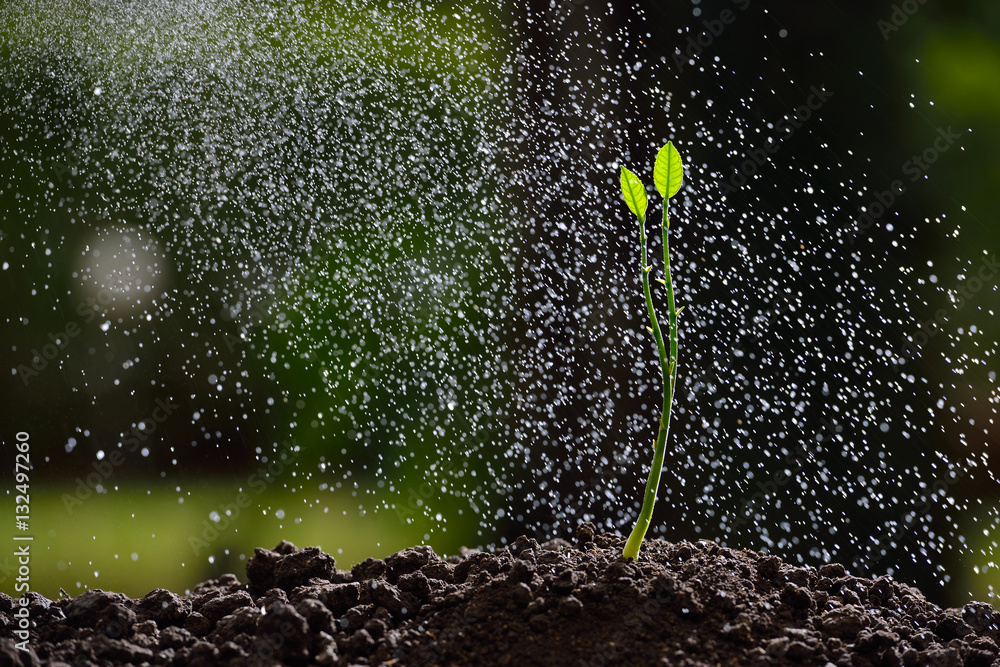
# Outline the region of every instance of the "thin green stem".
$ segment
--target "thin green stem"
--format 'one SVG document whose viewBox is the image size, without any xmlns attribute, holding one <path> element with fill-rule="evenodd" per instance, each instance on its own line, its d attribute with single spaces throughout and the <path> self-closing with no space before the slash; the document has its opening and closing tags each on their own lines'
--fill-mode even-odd
<svg viewBox="0 0 1000 667">
<path fill-rule="evenodd" d="M 641 511 L 623 552 L 623 557 L 637 559 L 640 548 L 651 519 L 663 464 L 676 376 L 678 352 L 677 337 L 677 317 L 670 271 L 668 238 L 669 220 L 668 212 L 669 198 L 665 198 L 663 210 L 662 241 L 665 274 L 664 280 L 667 290 L 670 349 L 668 356 L 653 306 L 649 283 L 649 268 L 647 263 L 645 220 L 640 216 L 640 235 L 644 293 L 659 354 L 663 384 L 663 402 L 658 432 L 654 444 L 654 455 Z"/>
<path fill-rule="evenodd" d="M 669 198 L 664 200 L 663 214 L 662 237 L 663 258 L 665 269 L 665 282 L 667 290 L 667 299 L 669 326 L 670 348 L 670 378 L 669 395 L 665 386 L 664 391 L 664 408 L 665 422 L 669 427 L 669 420 L 677 371 L 678 359 L 678 332 L 677 311 L 675 307 L 674 293 L 672 284 L 670 267 L 668 235 L 669 227 L 669 216 L 668 212 Z"/>
<path fill-rule="evenodd" d="M 640 217 L 641 268 L 643 288 L 647 309 L 650 319 L 652 332 L 655 338 L 661 362 L 661 367 L 666 356 L 666 348 L 662 334 L 655 311 L 652 299 L 649 277 L 652 267 L 647 264 L 647 241 L 645 229 L 645 219 Z"/>
</svg>

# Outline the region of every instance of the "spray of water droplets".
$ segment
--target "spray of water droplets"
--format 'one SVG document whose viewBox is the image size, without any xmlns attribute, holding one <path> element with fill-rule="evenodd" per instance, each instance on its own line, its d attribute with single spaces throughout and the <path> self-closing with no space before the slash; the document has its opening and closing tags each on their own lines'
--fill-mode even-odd
<svg viewBox="0 0 1000 667">
<path fill-rule="evenodd" d="M 940 307 L 993 318 L 997 283 L 986 276 L 992 256 L 967 253 L 946 269 L 916 259 L 929 238 L 946 245 L 966 223 L 941 212 L 915 222 L 884 215 L 909 174 L 870 173 L 861 138 L 836 136 L 823 117 L 856 91 L 831 89 L 823 75 L 836 66 L 816 50 L 812 80 L 784 70 L 777 26 L 748 63 L 710 42 L 694 54 L 690 39 L 703 37 L 701 17 L 684 16 L 676 33 L 654 32 L 675 48 L 652 45 L 655 17 L 638 10 L 557 1 L 540 8 L 441 7 L 418 2 L 312 4 L 33 2 L 0 11 L 10 39 L 3 60 L 4 167 L 4 244 L 25 254 L 23 264 L 3 266 L 17 278 L 21 311 L 47 311 L 40 324 L 18 315 L 27 335 L 12 345 L 12 383 L 34 339 L 59 322 L 78 319 L 87 343 L 73 346 L 27 387 L 49 389 L 76 415 L 100 410 L 117 395 L 126 401 L 102 427 L 70 427 L 68 455 L 95 429 L 112 449 L 148 428 L 147 407 L 166 394 L 181 402 L 184 426 L 143 449 L 155 474 L 173 481 L 195 469 L 194 449 L 219 466 L 267 464 L 293 452 L 295 474 L 279 481 L 325 502 L 350 495 L 357 511 L 423 526 L 432 542 L 457 521 L 466 542 L 495 543 L 519 532 L 565 532 L 583 518 L 623 532 L 636 514 L 654 433 L 660 381 L 654 347 L 644 331 L 635 230 L 615 187 L 619 163 L 647 175 L 657 148 L 672 138 L 689 164 L 671 228 L 675 286 L 683 312 L 678 397 L 654 532 L 767 549 L 804 561 L 845 560 L 863 571 L 912 573 L 930 567 L 941 585 L 952 576 L 941 563 L 978 563 L 965 536 L 995 528 L 998 514 L 979 499 L 995 485 L 987 449 L 996 407 L 995 346 L 977 325 L 937 328 L 925 321 Z M 936 331 L 947 350 L 947 375 L 921 364 L 921 349 Z M 744 39 L 738 11 L 731 27 L 711 40 Z M 947 146 L 957 152 L 970 137 L 962 128 Z M 953 404 L 968 393 L 976 405 Z"/>
</svg>

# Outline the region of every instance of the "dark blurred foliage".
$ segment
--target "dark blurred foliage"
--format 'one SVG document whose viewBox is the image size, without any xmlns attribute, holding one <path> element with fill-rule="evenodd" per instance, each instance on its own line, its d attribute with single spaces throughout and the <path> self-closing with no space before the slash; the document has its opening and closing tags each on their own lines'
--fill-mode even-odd
<svg viewBox="0 0 1000 667">
<path fill-rule="evenodd" d="M 815 173 L 823 192 L 841 186 L 859 190 L 858 201 L 868 201 L 898 176 L 901 165 L 932 142 L 941 127 L 972 128 L 975 135 L 960 159 L 949 154 L 922 185 L 901 197 L 890 218 L 900 235 L 912 235 L 910 267 L 932 260 L 942 276 L 955 276 L 967 258 L 1000 250 L 1000 234 L 992 198 L 1000 167 L 1000 6 L 990 1 L 909 3 L 919 8 L 894 31 L 879 26 L 907 3 L 706 1 L 616 1 L 598 29 L 620 37 L 606 47 L 618 57 L 670 61 L 721 12 L 743 5 L 737 21 L 699 55 L 699 65 L 719 56 L 727 74 L 704 74 L 697 65 L 683 68 L 678 77 L 679 86 L 715 96 L 715 107 L 675 113 L 728 115 L 734 108 L 744 117 L 763 120 L 782 117 L 808 95 L 810 84 L 835 92 L 810 134 L 793 135 L 784 149 L 800 163 L 827 163 L 815 151 L 832 151 L 843 166 L 842 173 Z M 184 285 L 169 317 L 135 335 L 110 337 L 82 324 L 81 296 L 67 289 L 74 266 L 66 264 L 38 294 L 38 276 L 46 273 L 41 252 L 50 237 L 69 248 L 81 243 L 92 220 L 72 228 L 56 227 L 57 214 L 30 231 L 16 218 L 23 199 L 42 198 L 49 178 L 62 187 L 69 165 L 61 162 L 58 171 L 22 154 L 7 167 L 19 169 L 16 185 L 0 184 L 0 203 L 5 211 L 3 252 L 31 258 L 21 270 L 3 271 L 6 313 L 31 313 L 31 326 L 5 319 L 2 346 L 14 364 L 30 363 L 31 350 L 77 321 L 84 332 L 70 343 L 87 352 L 81 368 L 49 369 L 32 380 L 29 392 L 15 373 L 3 379 L 5 427 L 16 417 L 34 424 L 36 438 L 48 441 L 53 456 L 71 437 L 108 448 L 147 416 L 158 397 L 170 396 L 182 418 L 162 423 L 157 438 L 184 446 L 154 449 L 150 458 L 130 459 L 128 474 L 155 478 L 166 468 L 180 475 L 245 471 L 287 434 L 279 429 L 327 400 L 313 391 L 309 362 L 276 373 L 241 341 L 238 324 L 223 316 L 225 305 L 205 285 Z M 541 84 L 551 61 L 554 43 L 588 27 L 598 0 L 531 0 L 512 9 L 516 43 L 523 43 L 529 59 L 517 85 L 537 105 L 566 93 Z M 102 126 L 72 90 L 47 75 L 65 64 L 39 62 L 32 87 L 46 106 L 35 115 L 36 127 L 13 129 L 21 112 L 0 113 L 0 132 L 25 134 L 17 149 L 40 155 L 60 151 L 69 137 L 49 133 L 44 117 L 74 117 L 79 128 Z M 554 229 L 520 240 L 512 306 L 529 306 L 544 296 L 572 311 L 580 296 L 570 284 L 553 298 L 551 286 L 562 282 L 546 258 L 570 253 L 574 240 Z M 220 369 L 254 364 L 255 395 L 294 396 L 245 413 L 232 395 L 194 384 L 190 371 L 174 363 L 195 348 L 207 348 Z M 764 175 L 772 187 L 730 195 L 729 209 L 810 211 L 813 203 L 802 190 L 798 173 L 772 165 Z M 68 376 L 137 357 L 163 371 L 158 386 L 76 386 Z M 497 538 L 512 539 L 541 525 L 557 523 L 558 508 L 539 507 L 516 492 Z M 920 561 L 911 561 L 898 572 L 944 602 L 961 602 L 964 590 L 941 591 L 937 575 Z M 618 117 L 627 127 L 647 127 L 654 136 L 668 136 L 663 110 L 623 104 Z M 918 362 L 920 373 L 944 383 L 953 370 L 934 342 Z M 355 463 L 368 472 L 392 452 L 388 427 Z M 944 213 L 961 221 L 962 237 L 942 240 L 923 220 Z M 1000 339 L 1000 325 L 982 316 L 993 293 L 984 295 L 983 309 L 962 310 L 955 318 L 989 329 L 987 338 Z M 955 453 L 954 424 L 941 424 L 940 432 L 927 434 L 922 447 Z M 984 422 L 996 417 L 959 395 L 957 423 L 972 417 Z M 732 160 L 721 152 L 696 156 L 711 172 L 732 173 Z M 962 496 L 993 504 L 999 499 L 994 485 L 962 488 Z M 599 483 L 590 472 L 567 471 L 560 481 L 569 496 L 577 483 Z M 71 479 L 78 472 L 72 459 L 53 457 L 48 472 Z M 544 18 L 560 7 L 573 9 L 560 33 L 552 34 Z M 884 520 L 856 507 L 855 529 L 877 531 Z M 580 353 L 569 330 L 554 333 L 556 347 L 569 357 Z M 403 394 L 391 408 L 417 412 L 427 397 Z M 553 139 L 538 131 L 523 148 L 543 153 L 552 150 Z M 580 407 L 570 402 L 552 408 L 558 421 L 574 423 Z M 820 241 L 814 225 L 789 231 L 802 244 Z M 600 370 L 624 384 L 632 381 L 631 369 L 608 366 Z M 714 538 L 710 531 L 679 530 L 666 535 L 672 539 Z M 173 271 L 182 276 L 208 257 L 182 258 Z M 671 500 L 691 506 L 696 489 L 674 489 Z M 669 525 L 670 503 L 660 501 L 653 525 Z M 572 371 L 550 376 L 551 386 L 574 386 Z M 653 83 L 639 77 L 624 97 L 642 98 L 642 87 Z M 619 420 L 640 410 L 624 402 L 615 409 Z M 480 354 L 486 345 L 469 340 L 462 354 Z M 949 572 L 968 569 L 969 563 L 955 560 L 942 563 Z M 995 432 L 972 446 L 987 450 L 997 444 Z M 609 148 L 601 157 L 612 164 L 623 157 Z M 588 184 L 583 183 L 565 199 L 583 198 Z M 899 551 L 885 561 L 908 563 L 908 554 Z M 526 332 L 513 323 L 505 333 L 515 338 Z M 630 262 L 631 247 L 611 249 Z M 260 320 L 272 318 L 270 304 L 263 303 Z M 930 303 L 922 319 L 930 319 L 940 303 Z M 86 436 L 72 430 L 77 423 L 90 425 Z M 708 354 L 694 343 L 683 354 Z M 218 317 L 206 327 L 206 308 Z M 559 210 L 535 212 L 558 219 Z M 375 404 L 372 414 L 388 411 L 384 404 Z M 868 246 L 879 257 L 889 248 Z M 18 100 L 7 99 L 8 109 L 17 109 Z M 146 196 L 138 182 L 133 197 Z M 638 496 L 639 482 L 625 495 Z M 916 540 L 899 548 L 917 550 Z M 911 94 L 920 108 L 909 109 Z M 752 90 L 753 106 L 743 105 Z M 637 480 L 645 462 L 635 465 Z M 843 211 L 845 221 L 858 212 Z"/>
<path fill-rule="evenodd" d="M 794 133 L 780 149 L 798 165 L 840 163 L 841 170 L 822 170 L 809 175 L 818 192 L 849 190 L 858 207 L 873 201 L 901 176 L 901 167 L 944 134 L 973 132 L 976 138 L 942 158 L 875 223 L 893 223 L 894 234 L 863 237 L 859 251 L 901 267 L 923 267 L 930 261 L 945 287 L 954 287 L 958 275 L 1000 249 L 1000 234 L 991 200 L 1000 162 L 995 159 L 1000 143 L 997 85 L 1000 80 L 1000 9 L 991 2 L 936 3 L 760 2 L 734 1 L 612 3 L 615 10 L 605 13 L 590 9 L 591 2 L 534 1 L 518 13 L 534 63 L 520 83 L 538 107 L 570 93 L 550 84 L 549 72 L 565 65 L 565 41 L 605 34 L 617 36 L 606 44 L 608 70 L 623 62 L 675 61 L 679 53 L 691 53 L 693 39 L 705 36 L 708 45 L 695 50 L 697 64 L 689 66 L 685 55 L 675 84 L 635 77 L 619 97 L 631 101 L 609 112 L 637 137 L 626 163 L 640 165 L 648 158 L 644 128 L 653 127 L 653 136 L 671 138 L 664 110 L 643 105 L 643 89 L 660 83 L 683 97 L 688 89 L 714 101 L 712 107 L 671 107 L 670 118 L 691 124 L 700 114 L 711 128 L 735 116 L 765 122 L 783 117 L 809 97 L 813 86 L 834 93 L 808 132 Z M 988 365 L 965 385 L 955 383 L 950 354 L 941 337 L 931 340 L 913 369 L 959 408 L 952 419 L 913 440 L 881 438 L 871 450 L 854 443 L 860 462 L 876 466 L 885 452 L 897 466 L 920 468 L 929 479 L 936 473 L 928 455 L 940 450 L 957 462 L 978 457 L 997 445 L 996 413 L 989 408 Z M 874 577 L 891 566 L 899 578 L 916 583 L 941 602 L 964 602 L 967 589 L 944 584 L 933 563 L 952 575 L 971 572 L 973 566 L 954 549 L 942 555 L 928 550 L 917 534 L 902 537 L 883 559 L 865 560 L 862 543 L 881 540 L 886 522 L 897 519 L 906 506 L 874 512 L 850 497 L 837 509 L 853 534 L 842 537 L 840 557 Z M 755 188 L 729 193 L 728 211 L 784 212 L 795 247 L 821 244 L 826 233 L 809 219 L 817 204 L 803 186 L 803 172 L 775 160 L 760 168 Z M 582 298 L 549 259 L 574 252 L 574 241 L 554 227 L 538 226 L 520 269 L 518 299 L 526 308 L 540 301 L 556 312 L 572 311 Z M 710 522 L 686 528 L 671 520 L 675 505 L 693 507 L 699 485 L 672 456 L 668 445 L 667 471 L 653 523 L 669 539 L 715 539 Z M 568 329 L 550 334 L 558 365 L 547 373 L 549 396 L 558 396 L 558 386 L 575 384 L 570 369 L 597 367 L 624 387 L 635 380 L 629 367 L 585 358 Z M 569 531 L 574 518 L 516 493 L 507 539 L 541 523 Z M 956 329 L 976 324 L 988 342 L 1000 339 L 1000 326 L 987 313 L 996 306 L 996 291 L 989 285 L 974 306 L 948 316 Z M 993 506 L 999 495 L 991 474 L 979 474 L 948 490 L 967 511 Z M 579 487 L 602 488 L 596 460 L 584 458 L 560 473 L 560 493 L 571 499 Z M 554 408 L 555 420 L 573 433 L 565 439 L 586 442 L 585 397 L 575 397 Z M 931 507 L 935 533 L 950 535 L 970 532 L 969 515 L 941 505 Z M 725 176 L 739 168 L 721 149 L 688 157 Z M 899 320 L 898 338 L 912 334 L 901 303 L 881 303 L 872 312 L 888 321 Z M 609 434 L 625 434 L 625 417 L 641 410 L 622 399 L 605 428 Z M 800 522 L 802 533 L 784 555 L 801 558 L 814 542 L 807 522 Z M 920 322 L 932 319 L 938 308 L 951 307 L 940 290 L 915 315 Z M 942 238 L 941 228 L 925 221 L 943 215 L 962 226 L 960 238 Z M 833 282 L 851 280 L 846 256 L 829 259 Z M 556 152 L 561 140 L 542 133 L 532 137 L 534 152 Z M 835 477 L 865 472 L 856 465 L 841 466 L 835 456 L 823 471 Z M 828 224 L 845 226 L 858 219 L 861 211 L 840 207 Z M 648 460 L 638 460 L 635 487 L 625 486 L 625 498 L 639 497 Z M 768 354 L 782 355 L 780 342 L 748 339 L 733 346 L 758 346 Z M 616 165 L 624 156 L 595 138 L 601 160 Z M 806 370 L 836 377 L 845 362 L 841 358 Z M 712 353 L 698 340 L 688 340 L 682 354 L 689 358 Z M 796 522 L 787 509 L 762 509 L 765 520 Z M 631 247 L 599 247 L 595 253 L 617 253 L 621 262 L 633 262 Z M 788 424 L 781 422 L 754 434 L 764 444 Z M 822 396 L 804 421 L 820 430 Z M 956 434 L 968 431 L 970 418 L 980 427 L 967 447 Z M 545 19 L 560 8 L 566 18 L 555 33 Z M 909 239 L 905 258 L 894 251 L 892 235 Z M 747 310 L 774 312 L 777 303 L 741 303 Z M 543 219 L 564 216 L 560 202 L 537 214 Z M 887 388 L 896 371 L 888 367 L 872 384 Z M 804 302 L 836 296 L 812 290 L 806 282 Z M 750 455 L 753 469 L 771 470 L 776 463 Z M 748 249 L 758 255 L 794 250 L 759 246 Z M 643 394 L 655 405 L 658 386 L 651 381 Z M 639 330 L 642 313 L 619 326 Z M 714 35 L 720 16 L 737 17 Z M 722 74 L 704 71 L 718 56 Z M 738 546 L 760 548 L 765 545 L 746 537 Z M 680 392 L 676 403 L 682 421 L 686 397 Z M 857 341 L 873 347 L 891 346 L 891 341 Z M 584 197 L 588 183 L 563 198 Z M 886 389 L 880 404 L 896 398 L 894 389 Z M 546 285 L 567 285 L 555 298 Z M 806 427 L 800 436 L 803 443 L 817 435 Z M 621 236 L 633 234 L 623 214 Z M 608 509 L 594 507 L 597 518 L 607 519 Z M 687 436 L 675 425 L 671 440 Z M 741 472 L 734 469 L 727 476 L 735 484 Z M 900 485 L 902 499 L 916 491 Z M 746 224 L 735 215 L 726 224 Z M 613 187 L 603 180 L 589 185 Z M 517 332 L 531 339 L 530 328 Z M 752 362 L 745 374 L 754 378 Z"/>
</svg>

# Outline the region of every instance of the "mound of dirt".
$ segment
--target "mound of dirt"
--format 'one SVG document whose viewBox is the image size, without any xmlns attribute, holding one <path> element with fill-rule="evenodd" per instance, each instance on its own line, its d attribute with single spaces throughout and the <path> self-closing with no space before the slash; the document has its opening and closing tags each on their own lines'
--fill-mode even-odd
<svg viewBox="0 0 1000 667">
<path fill-rule="evenodd" d="M 333 558 L 315 547 L 300 549 L 285 541 L 272 550 L 257 549 L 247 565 L 247 583 L 230 574 L 201 584 L 187 597 L 157 588 L 139 600 L 98 590 L 54 601 L 29 593 L 30 650 L 17 649 L 20 601 L 0 594 L 0 666 L 7 665 L 418 665 L 779 665 L 894 666 L 898 665 L 999 666 L 1000 614 L 987 603 L 971 603 L 960 609 L 942 609 L 928 602 L 918 590 L 884 577 L 873 580 L 850 576 L 839 563 L 816 568 L 787 565 L 773 555 L 731 550 L 706 541 L 691 544 L 647 540 L 638 563 L 621 559 L 623 537 L 596 533 L 591 523 L 578 528 L 575 545 L 558 538 L 541 544 L 524 536 L 495 553 L 466 550 L 442 561 L 428 546 L 411 547 L 381 560 L 369 559 L 346 571 L 337 569 Z"/>
</svg>

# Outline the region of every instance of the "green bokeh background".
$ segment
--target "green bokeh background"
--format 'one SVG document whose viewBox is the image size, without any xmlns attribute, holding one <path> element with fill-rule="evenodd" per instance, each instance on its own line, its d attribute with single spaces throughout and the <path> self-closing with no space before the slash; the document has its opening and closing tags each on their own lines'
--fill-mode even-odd
<svg viewBox="0 0 1000 667">
<path fill-rule="evenodd" d="M 356 11 L 337 2 L 290 10 L 280 2 L 236 44 L 214 43 L 234 36 L 228 23 L 242 11 L 267 13 L 268 6 L 204 14 L 204 23 L 183 35 L 155 5 L 138 6 L 134 15 L 100 4 L 40 2 L 3 12 L 0 162 L 5 323 L 2 348 L 12 372 L 4 377 L 3 452 L 13 465 L 15 433 L 29 433 L 34 468 L 31 475 L 32 588 L 48 596 L 93 586 L 140 596 L 156 585 L 180 591 L 225 572 L 242 573 L 255 546 L 272 547 L 283 539 L 324 548 L 343 566 L 428 541 L 445 554 L 477 539 L 479 506 L 462 497 L 466 489 L 486 498 L 488 465 L 465 450 L 439 461 L 459 431 L 476 434 L 467 444 L 481 446 L 491 431 L 469 410 L 445 410 L 445 417 L 424 422 L 418 413 L 477 391 L 485 340 L 469 333 L 486 329 L 487 294 L 473 288 L 496 263 L 500 248 L 486 246 L 494 225 L 496 194 L 488 181 L 474 190 L 440 174 L 435 198 L 420 191 L 436 184 L 407 181 L 412 158 L 447 151 L 458 167 L 480 150 L 483 70 L 504 54 L 479 47 L 500 42 L 488 14 L 455 20 L 447 4 L 433 11 L 369 4 Z M 87 301 L 104 295 L 80 287 L 80 249 L 124 235 L 155 243 L 167 297 L 152 301 L 153 321 Z M 315 154 L 315 132 L 330 128 L 332 148 L 369 156 L 365 173 L 335 174 L 340 189 L 321 214 L 297 202 L 320 189 L 316 173 L 330 155 Z M 159 200 L 180 230 L 170 239 L 145 220 Z M 461 109 L 426 103 L 440 87 L 465 91 Z M 258 227 L 246 204 L 274 205 L 281 223 Z M 0 588 L 13 593 L 17 558 L 0 555 Z M 74 17 L 89 26 L 60 50 L 57 29 Z M 379 312 L 376 329 L 346 308 L 362 299 Z M 31 358 L 53 339 L 68 340 L 43 368 Z M 267 290 L 241 295 L 240 269 Z M 101 171 L 129 164 L 135 178 L 119 181 Z M 324 124 L 315 114 L 339 105 L 351 108 Z M 232 188 L 208 217 L 198 210 L 221 199 L 216 182 Z M 5 466 L 3 481 L 13 511 L 14 483 Z M 15 532 L 11 515 L 0 528 L 5 544 Z M 439 384 L 449 374 L 462 378 L 451 388 Z M 130 436 L 148 455 L 128 451 Z M 124 441 L 124 460 L 109 458 Z M 480 34 L 457 34 L 472 25 Z M 217 142 L 205 127 L 221 131 Z"/>
<path fill-rule="evenodd" d="M 68 225 L 64 209 L 54 203 L 44 215 L 25 215 L 27 201 L 57 202 L 80 184 L 68 171 L 65 129 L 102 126 L 95 108 L 47 84 L 45 59 L 31 73 L 11 67 L 12 51 L 32 48 L 14 10 L 4 10 L 0 45 L 0 215 L 3 304 L 0 353 L 11 369 L 70 321 L 84 329 L 68 351 L 95 349 L 80 365 L 48 369 L 26 386 L 15 373 L 2 378 L 3 494 L 13 493 L 9 469 L 15 432 L 29 432 L 35 469 L 32 478 L 33 588 L 49 597 L 93 586 L 139 596 L 156 586 L 182 591 L 229 570 L 242 575 L 246 554 L 287 538 L 300 546 L 318 545 L 336 557 L 340 567 L 427 540 L 441 554 L 530 531 L 532 527 L 494 518 L 495 534 L 483 534 L 475 499 L 491 504 L 500 497 L 486 456 L 454 453 L 467 475 L 454 485 L 426 486 L 436 455 L 458 433 L 474 432 L 476 444 L 490 443 L 493 426 L 458 411 L 440 431 L 403 418 L 412 435 L 403 448 L 392 439 L 399 425 L 385 424 L 360 436 L 368 446 L 352 447 L 353 421 L 334 406 L 347 405 L 361 414 L 412 414 L 441 401 L 438 385 L 416 390 L 426 354 L 409 344 L 442 329 L 456 345 L 447 354 L 458 375 L 489 353 L 490 344 L 466 332 L 487 329 L 493 290 L 506 290 L 504 249 L 492 241 L 485 211 L 479 228 L 472 217 L 458 249 L 443 245 L 415 197 L 392 200 L 377 235 L 357 226 L 342 257 L 320 250 L 293 267 L 304 279 L 259 305 L 258 315 L 224 318 L 226 272 L 205 271 L 203 266 L 235 256 L 231 248 L 213 251 L 214 226 L 238 222 L 240 210 L 225 210 L 210 223 L 193 208 L 176 212 L 194 220 L 195 247 L 169 256 L 170 272 L 178 281 L 170 318 L 112 342 L 79 316 L 73 257 L 95 227 L 141 221 L 133 204 L 156 196 L 140 178 L 125 192 L 103 193 L 124 211 L 118 219 L 90 217 Z M 946 155 L 929 176 L 931 183 L 899 203 L 899 215 L 917 220 L 964 206 L 962 259 L 1000 250 L 994 195 L 1000 174 L 1000 7 L 986 0 L 953 4 L 926 3 L 885 36 L 878 25 L 895 11 L 892 4 L 832 2 L 820 9 L 783 1 L 751 14 L 716 49 L 756 48 L 753 36 L 782 24 L 788 31 L 787 51 L 774 57 L 777 68 L 819 48 L 846 71 L 863 66 L 872 86 L 895 104 L 877 112 L 883 131 L 868 135 L 873 174 L 895 174 L 902 159 L 926 146 L 930 127 L 971 126 L 977 138 L 959 155 Z M 309 313 L 309 325 L 300 310 L 310 304 L 309 290 L 321 292 L 329 305 L 347 297 L 340 276 L 408 258 L 428 258 L 433 268 L 462 267 L 457 284 L 433 293 L 422 314 L 386 312 L 385 331 L 360 329 L 334 308 Z M 113 489 L 67 509 L 64 496 L 91 470 L 92 455 L 149 414 L 157 398 L 169 397 L 180 406 L 155 437 L 177 449 L 158 448 L 149 458 L 129 462 L 104 483 Z M 467 52 L 458 57 L 446 46 L 460 41 L 447 17 L 466 8 L 446 2 L 431 12 L 419 50 L 413 38 L 395 41 L 399 62 L 420 62 L 424 79 L 467 76 L 503 53 Z M 191 540 L 203 535 L 207 513 L 232 504 L 257 468 L 292 439 L 299 448 L 295 463 L 283 468 L 204 552 L 195 553 Z M 190 370 L 170 365 L 197 346 L 222 369 L 244 368 L 254 381 L 253 396 L 275 399 L 254 413 L 231 386 L 217 394 Z M 105 387 L 97 401 L 74 389 L 70 375 L 137 356 L 147 363 L 161 383 Z M 481 42 L 499 45 L 523 44 L 533 29 L 523 17 L 544 15 L 551 3 L 535 2 L 519 7 L 482 8 Z M 370 107 L 352 136 L 360 145 L 370 135 L 388 153 L 406 153 L 406 147 L 381 134 L 386 117 L 407 118 L 407 98 L 395 98 L 391 90 L 373 91 L 361 100 Z M 971 548 L 977 562 L 953 563 L 955 603 L 969 590 L 982 599 L 998 581 L 994 570 L 976 576 L 973 569 L 995 560 L 995 537 L 969 524 L 960 531 L 983 540 Z M 335 17 L 363 43 L 365 34 L 412 25 L 413 16 L 397 4 L 368 5 L 385 23 L 375 24 L 372 12 L 347 14 L 329 2 L 314 16 Z M 651 52 L 672 53 L 680 20 L 698 26 L 686 1 L 646 6 Z M 342 333 L 335 346 L 358 356 L 358 376 L 331 382 L 332 394 L 316 390 L 324 342 Z M 990 341 L 1000 339 L 998 322 L 984 315 L 998 304 L 995 287 L 983 293 L 981 305 L 955 314 L 955 326 L 978 325 Z M 482 129 L 471 122 L 490 102 L 471 98 L 452 134 L 453 143 L 474 154 Z M 31 102 L 43 114 L 74 120 L 63 128 L 15 125 L 24 114 L 18 92 L 28 84 L 39 92 Z M 276 22 L 275 41 L 286 31 L 315 31 L 283 37 L 323 41 L 324 19 Z M 123 30 L 116 58 L 149 58 L 155 47 L 130 41 Z M 469 214 L 469 198 L 451 182 L 446 193 L 456 216 Z M 13 556 L 0 556 L 0 591 L 13 592 Z M 971 398 L 956 400 L 964 415 L 993 425 L 996 413 L 978 414 Z M 465 299 L 469 322 L 444 322 L 458 295 Z M 926 361 L 922 370 L 943 383 L 951 371 L 947 363 Z M 921 251 L 945 267 L 955 262 L 954 247 Z M 910 93 L 935 104 L 917 114 L 901 110 Z M 515 399 L 512 385 L 490 395 L 494 412 Z M 99 3 L 64 3 L 51 11 L 99 12 Z M 309 155 L 281 178 L 308 180 Z M 10 544 L 14 532 L 7 511 L 0 519 L 0 544 Z M 844 130 L 870 119 L 845 115 L 827 122 Z M 989 451 L 997 446 L 995 427 L 973 446 Z M 345 198 L 364 196 L 360 179 L 344 183 Z M 582 21 L 594 8 L 574 0 L 572 21 Z M 321 464 L 350 473 L 337 481 L 316 472 Z M 708 18 L 730 3 L 705 1 L 698 6 Z M 987 508 L 998 501 L 996 488 L 976 489 Z M 469 376 L 465 397 L 481 390 L 482 377 Z M 408 381 L 386 386 L 381 379 L 402 374 L 414 368 Z M 70 437 L 78 439 L 78 457 L 64 456 Z M 160 158 L 170 161 L 179 147 L 163 145 Z M 628 16 L 634 6 L 614 0 L 615 11 Z M 281 350 L 287 365 L 272 363 L 269 350 Z M 334 243 L 318 228 L 315 248 Z M 211 443 L 190 449 L 186 445 L 209 434 Z M 221 155 L 221 163 L 238 164 L 243 156 Z M 373 472 L 380 464 L 392 473 L 381 480 Z M 208 278 L 193 284 L 183 282 L 192 273 Z M 79 91 L 91 91 L 96 82 L 80 81 Z M 430 91 L 415 89 L 413 99 L 426 98 Z M 304 243 L 289 225 L 290 242 Z M 440 109 L 431 123 L 455 111 Z M 394 308 L 391 290 L 381 305 Z M 189 100 L 195 111 L 207 98 Z M 385 240 L 404 237 L 402 247 Z"/>
</svg>

